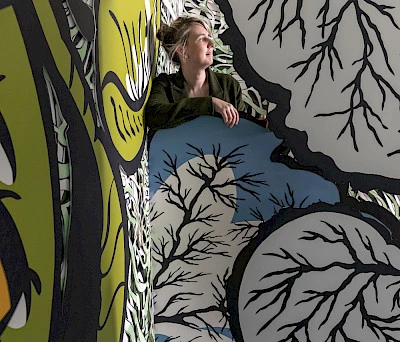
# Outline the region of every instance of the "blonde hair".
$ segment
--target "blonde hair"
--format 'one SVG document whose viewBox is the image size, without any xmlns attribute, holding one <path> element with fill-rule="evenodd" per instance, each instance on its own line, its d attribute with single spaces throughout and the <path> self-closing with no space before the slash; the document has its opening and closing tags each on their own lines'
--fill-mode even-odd
<svg viewBox="0 0 400 342">
<path fill-rule="evenodd" d="M 161 44 L 166 51 L 170 59 L 175 63 L 180 64 L 179 56 L 177 55 L 177 51 L 180 46 L 184 48 L 187 42 L 189 37 L 190 31 L 192 25 L 197 24 L 202 25 L 210 34 L 210 29 L 203 19 L 195 17 L 188 16 L 186 17 L 179 17 L 170 24 L 162 23 L 161 26 L 156 35 L 156 37 L 160 40 Z"/>
</svg>

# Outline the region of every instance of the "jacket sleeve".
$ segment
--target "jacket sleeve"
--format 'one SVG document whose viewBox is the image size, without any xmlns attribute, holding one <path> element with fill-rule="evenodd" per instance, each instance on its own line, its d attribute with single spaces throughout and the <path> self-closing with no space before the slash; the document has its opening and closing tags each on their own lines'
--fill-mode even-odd
<svg viewBox="0 0 400 342">
<path fill-rule="evenodd" d="M 235 94 L 236 108 L 239 112 L 241 111 L 245 111 L 245 104 L 243 100 L 241 87 L 239 83 L 235 78 L 234 80 Z"/>
<path fill-rule="evenodd" d="M 173 102 L 172 95 L 169 88 L 170 87 L 168 79 L 166 75 L 160 75 L 154 80 L 148 100 L 145 109 L 145 115 L 147 124 L 149 128 L 154 130 L 166 128 L 172 128 L 204 114 L 214 115 L 214 111 L 211 96 L 207 97 L 190 98 L 186 97 L 177 102 Z"/>
</svg>

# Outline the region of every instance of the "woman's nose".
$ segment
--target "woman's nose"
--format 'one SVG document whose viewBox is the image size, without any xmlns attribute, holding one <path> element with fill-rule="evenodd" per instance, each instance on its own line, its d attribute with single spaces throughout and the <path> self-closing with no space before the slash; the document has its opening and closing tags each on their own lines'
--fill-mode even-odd
<svg viewBox="0 0 400 342">
<path fill-rule="evenodd" d="M 212 40 L 210 37 L 208 45 L 210 47 L 214 47 L 215 45 L 214 40 L 213 42 L 213 38 Z"/>
</svg>

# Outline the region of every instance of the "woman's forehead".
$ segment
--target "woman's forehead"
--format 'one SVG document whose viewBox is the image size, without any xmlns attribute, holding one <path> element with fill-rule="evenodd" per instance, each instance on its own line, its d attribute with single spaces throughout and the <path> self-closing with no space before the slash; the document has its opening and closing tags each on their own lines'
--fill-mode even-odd
<svg viewBox="0 0 400 342">
<path fill-rule="evenodd" d="M 202 35 L 204 35 L 209 36 L 211 32 L 202 25 L 198 23 L 194 23 L 196 24 L 192 24 L 190 30 L 190 36 L 195 37 Z"/>
</svg>

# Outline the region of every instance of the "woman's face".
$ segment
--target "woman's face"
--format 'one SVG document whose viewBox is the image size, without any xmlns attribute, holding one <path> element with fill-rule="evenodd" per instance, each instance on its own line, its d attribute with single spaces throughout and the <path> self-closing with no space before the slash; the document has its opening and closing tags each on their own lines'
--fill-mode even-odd
<svg viewBox="0 0 400 342">
<path fill-rule="evenodd" d="M 188 64 L 192 67 L 202 68 L 206 68 L 213 64 L 213 53 L 214 43 L 212 38 L 208 30 L 199 24 L 192 24 L 190 30 L 189 37 L 182 55 L 185 56 L 183 63 Z"/>
</svg>

